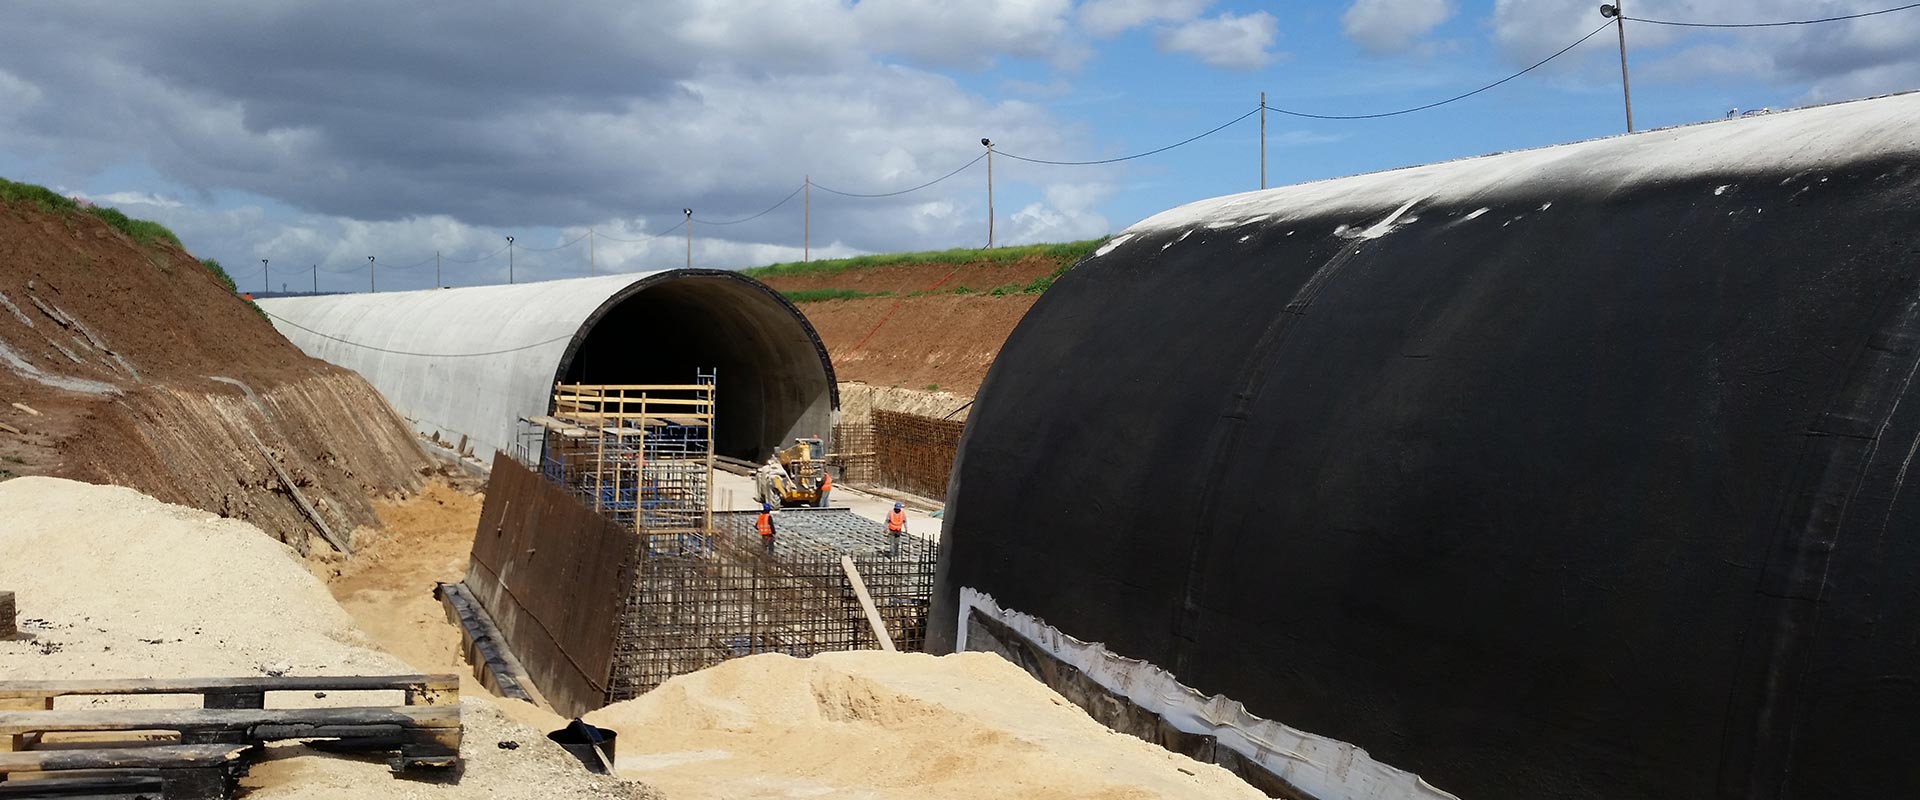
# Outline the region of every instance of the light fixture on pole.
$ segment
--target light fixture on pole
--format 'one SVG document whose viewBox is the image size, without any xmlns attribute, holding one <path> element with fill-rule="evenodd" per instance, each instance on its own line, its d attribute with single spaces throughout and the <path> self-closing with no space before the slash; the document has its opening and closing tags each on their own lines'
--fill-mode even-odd
<svg viewBox="0 0 1920 800">
<path fill-rule="evenodd" d="M 516 238 L 512 236 L 506 236 L 507 248 L 509 255 L 509 284 L 514 283 L 514 259 L 513 246 Z"/>
<path fill-rule="evenodd" d="M 993 143 L 988 138 L 984 137 L 979 141 L 987 150 L 986 156 L 987 170 L 987 183 L 989 210 L 989 238 L 986 248 L 991 249 L 994 245 L 994 214 L 993 191 L 992 164 Z"/>
<path fill-rule="evenodd" d="M 378 291 L 375 287 L 375 256 L 369 255 L 367 258 L 369 265 L 370 292 Z"/>
<path fill-rule="evenodd" d="M 691 216 L 692 213 L 690 208 L 683 208 L 683 213 L 685 217 L 685 222 L 687 241 L 687 268 L 691 269 L 691 249 L 692 227 L 693 222 Z"/>
<path fill-rule="evenodd" d="M 270 272 L 268 267 L 269 259 L 263 258 L 260 259 L 263 266 L 263 293 L 271 293 L 270 282 Z"/>
<path fill-rule="evenodd" d="M 1625 18 L 1623 4 L 1623 0 L 1615 0 L 1614 3 L 1600 5 L 1600 12 L 1603 17 L 1614 20 L 1617 28 L 1619 42 L 1623 95 L 1627 130 L 1628 134 L 1634 132 L 1624 29 Z"/>
</svg>

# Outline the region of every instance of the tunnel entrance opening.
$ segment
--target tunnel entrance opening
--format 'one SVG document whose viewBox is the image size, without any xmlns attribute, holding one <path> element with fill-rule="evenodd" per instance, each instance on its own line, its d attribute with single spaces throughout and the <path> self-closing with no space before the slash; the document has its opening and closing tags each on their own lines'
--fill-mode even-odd
<svg viewBox="0 0 1920 800">
<path fill-rule="evenodd" d="M 717 372 L 714 444 L 715 454 L 758 462 L 795 437 L 831 434 L 833 392 L 832 375 L 816 336 L 796 311 L 759 284 L 728 272 L 674 272 L 671 280 L 643 280 L 597 309 L 562 359 L 555 381 L 585 384 L 690 384 L 699 370 Z"/>
</svg>

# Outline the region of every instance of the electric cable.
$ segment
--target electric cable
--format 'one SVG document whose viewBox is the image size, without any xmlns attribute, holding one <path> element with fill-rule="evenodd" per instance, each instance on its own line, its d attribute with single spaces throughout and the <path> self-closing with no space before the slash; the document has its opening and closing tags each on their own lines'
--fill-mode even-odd
<svg viewBox="0 0 1920 800">
<path fill-rule="evenodd" d="M 1050 165 L 1074 166 L 1107 164 L 1128 161 L 1153 155 L 1186 145 L 1211 135 L 1244 120 L 1260 111 L 1260 106 L 1212 129 L 1179 142 L 1152 150 L 1132 155 L 1098 160 L 1076 161 L 1046 160 L 1021 156 L 1003 151 L 995 151 L 1001 156 L 1025 162 Z"/>
<path fill-rule="evenodd" d="M 583 233 L 578 237 L 566 243 L 549 248 L 540 248 L 529 246 L 516 242 L 515 244 L 519 245 L 519 249 L 531 252 L 552 252 L 567 248 L 586 239 L 589 234 Z"/>
<path fill-rule="evenodd" d="M 704 225 L 715 226 L 724 226 L 738 224 L 750 221 L 766 215 L 782 206 L 796 196 L 805 188 L 805 183 L 800 187 L 796 187 L 791 193 L 761 212 L 744 218 L 727 221 L 711 221 L 694 218 L 694 222 Z"/>
<path fill-rule="evenodd" d="M 506 251 L 511 244 L 509 244 L 478 258 L 470 259 L 460 259 L 448 257 L 443 260 L 457 263 L 470 264 L 488 260 L 497 256 Z"/>
<path fill-rule="evenodd" d="M 676 231 L 686 224 L 686 219 L 684 218 L 674 226 L 654 234 L 646 235 L 638 239 L 625 239 L 597 233 L 594 235 L 598 238 L 616 242 L 629 243 L 640 243 L 659 238 Z"/>
<path fill-rule="evenodd" d="M 460 358 L 499 355 L 531 349 L 571 339 L 574 334 L 569 334 L 551 339 L 511 348 L 484 352 L 448 354 L 440 353 L 421 353 L 388 349 L 340 338 L 311 329 L 263 310 L 262 313 L 279 322 L 322 338 L 351 346 L 388 354 L 417 357 L 436 358 Z"/>
<path fill-rule="evenodd" d="M 1442 100 L 1410 108 L 1387 112 L 1355 115 L 1327 115 L 1295 111 L 1266 105 L 1267 110 L 1294 117 L 1324 120 L 1363 120 L 1393 117 L 1431 109 L 1469 98 L 1497 87 L 1525 75 L 1558 58 L 1614 25 L 1613 21 L 1609 21 L 1551 55 L 1513 74 L 1479 88 Z"/>
<path fill-rule="evenodd" d="M 1855 14 L 1800 20 L 1754 23 L 1708 23 L 1649 19 L 1636 17 L 1623 17 L 1626 21 L 1665 26 L 1699 28 L 1762 28 L 1796 26 L 1820 24 L 1865 18 L 1920 8 L 1920 2 L 1896 7 Z"/>
<path fill-rule="evenodd" d="M 816 182 L 811 184 L 815 187 L 836 195 L 855 198 L 882 198 L 902 195 L 932 186 L 955 176 L 969 168 L 987 156 L 987 152 L 983 150 L 977 157 L 952 171 L 940 177 L 917 186 L 892 192 L 878 193 L 864 193 L 846 192 L 833 189 Z"/>
</svg>

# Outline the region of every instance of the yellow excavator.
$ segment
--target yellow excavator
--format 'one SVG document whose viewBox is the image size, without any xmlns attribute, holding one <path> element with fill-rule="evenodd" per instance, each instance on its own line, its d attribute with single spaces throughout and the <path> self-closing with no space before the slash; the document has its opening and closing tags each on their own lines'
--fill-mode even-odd
<svg viewBox="0 0 1920 800">
<path fill-rule="evenodd" d="M 778 503 L 784 507 L 813 506 L 818 501 L 822 479 L 826 473 L 827 463 L 823 442 L 819 437 L 797 438 L 794 444 L 773 454 L 756 474 L 756 501 L 763 503 Z"/>
</svg>

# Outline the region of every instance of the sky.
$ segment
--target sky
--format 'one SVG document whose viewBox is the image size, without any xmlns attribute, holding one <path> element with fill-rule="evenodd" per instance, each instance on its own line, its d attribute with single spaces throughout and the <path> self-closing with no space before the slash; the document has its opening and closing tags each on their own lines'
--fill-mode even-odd
<svg viewBox="0 0 1920 800">
<path fill-rule="evenodd" d="M 177 0 L 165 3 L 14 0 L 0 29 L 0 174 L 168 224 L 195 255 L 219 259 L 247 290 L 367 291 L 371 279 L 380 291 L 548 279 L 687 266 L 734 269 L 802 258 L 988 245 L 989 179 L 981 138 L 993 140 L 991 237 L 995 246 L 1096 238 L 1186 202 L 1260 188 L 1260 116 L 1256 113 L 1195 142 L 1140 159 L 1069 167 L 1021 160 L 1085 161 L 1123 157 L 1179 142 L 1257 110 L 1266 92 L 1266 183 L 1273 186 L 1624 133 L 1618 36 L 1609 28 L 1549 64 L 1481 94 L 1427 111 L 1372 120 L 1321 120 L 1283 114 L 1367 115 L 1439 101 L 1512 75 L 1604 25 L 1597 3 L 1583 0 L 967 0 L 583 0 L 546 4 L 484 0 Z M 1728 30 L 1626 24 L 1634 119 L 1639 130 L 1723 118 L 1733 109 L 1786 108 L 1920 88 L 1920 9 L 1828 25 Z M 1903 4 L 1897 0 L 1628 0 L 1628 17 L 1712 23 L 1766 22 L 1859 13 Z"/>
</svg>

